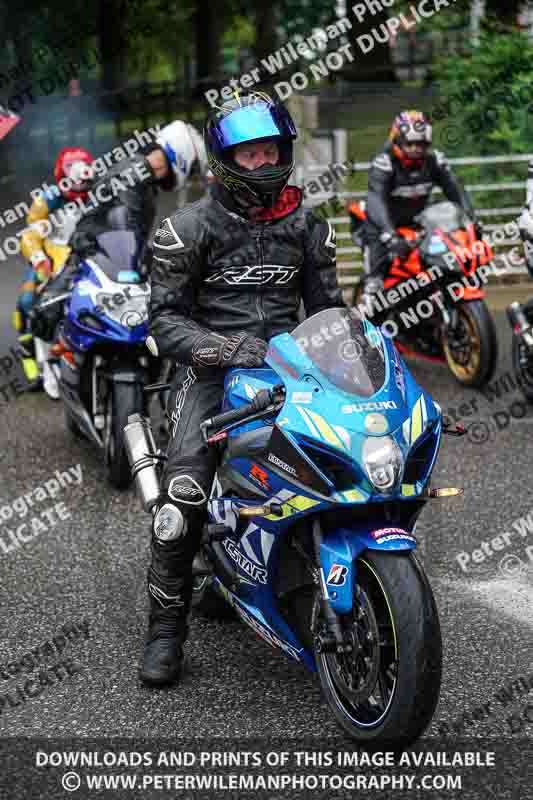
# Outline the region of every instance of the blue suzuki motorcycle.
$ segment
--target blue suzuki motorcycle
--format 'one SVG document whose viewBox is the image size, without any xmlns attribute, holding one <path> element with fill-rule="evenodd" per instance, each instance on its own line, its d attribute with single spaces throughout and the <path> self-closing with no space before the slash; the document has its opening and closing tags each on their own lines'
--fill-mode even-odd
<svg viewBox="0 0 533 800">
<path fill-rule="evenodd" d="M 72 291 L 67 299 L 65 318 L 61 325 L 56 350 L 60 359 L 60 394 L 65 406 L 66 419 L 69 430 L 94 442 L 104 453 L 107 478 L 114 487 L 123 488 L 129 485 L 131 477 L 123 439 L 123 430 L 130 414 L 145 412 L 144 386 L 150 381 L 151 362 L 144 343 L 147 335 L 148 304 L 150 289 L 137 270 L 137 241 L 132 231 L 114 230 L 97 236 L 95 252 L 85 258 L 80 264 Z"/>
<path fill-rule="evenodd" d="M 269 369 L 231 370 L 226 377 L 223 413 L 201 424 L 206 443 L 220 450 L 219 465 L 210 497 L 200 553 L 194 564 L 193 608 L 210 616 L 232 610 L 269 644 L 318 673 L 324 696 L 342 729 L 362 746 L 405 746 L 420 736 L 432 717 L 439 697 L 442 658 L 439 619 L 431 588 L 416 554 L 415 524 L 428 498 L 456 494 L 463 490 L 428 488 L 443 433 L 441 410 L 411 376 L 390 340 L 352 309 L 325 310 L 301 323 L 293 332 L 272 338 L 266 359 Z M 145 439 L 132 439 L 130 459 L 142 495 L 142 476 L 152 453 L 154 463 L 162 458 Z M 156 506 L 157 491 L 149 480 L 144 485 L 145 508 Z M 140 431 L 145 419 L 129 426 Z"/>
</svg>

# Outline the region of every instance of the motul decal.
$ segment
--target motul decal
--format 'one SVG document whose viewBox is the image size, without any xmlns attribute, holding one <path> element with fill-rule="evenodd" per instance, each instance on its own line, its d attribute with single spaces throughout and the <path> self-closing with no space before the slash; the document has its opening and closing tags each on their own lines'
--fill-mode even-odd
<svg viewBox="0 0 533 800">
<path fill-rule="evenodd" d="M 348 567 L 341 565 L 334 564 L 330 569 L 329 574 L 327 580 L 327 584 L 330 585 L 341 586 L 345 584 L 348 571 Z"/>
<path fill-rule="evenodd" d="M 395 527 L 390 527 L 388 528 L 384 528 L 373 531 L 371 534 L 374 539 L 378 539 L 390 534 L 400 534 L 406 536 L 411 536 L 408 532 L 402 529 Z"/>
</svg>

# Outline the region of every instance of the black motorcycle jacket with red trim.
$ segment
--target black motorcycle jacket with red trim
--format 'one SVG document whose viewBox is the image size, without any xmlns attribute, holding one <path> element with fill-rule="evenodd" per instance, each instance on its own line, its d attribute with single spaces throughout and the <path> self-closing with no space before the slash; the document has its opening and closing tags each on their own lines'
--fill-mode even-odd
<svg viewBox="0 0 533 800">
<path fill-rule="evenodd" d="M 366 210 L 370 224 L 383 231 L 393 234 L 396 228 L 406 225 L 411 225 L 415 216 L 425 209 L 435 186 L 440 186 L 448 200 L 457 204 L 475 221 L 476 215 L 468 194 L 458 179 L 454 176 L 443 153 L 435 151 L 429 153 L 421 169 L 408 169 L 393 155 L 391 144 L 373 160 L 369 173 L 367 206 Z"/>
<path fill-rule="evenodd" d="M 327 308 L 344 306 L 337 280 L 335 232 L 331 224 L 302 207 L 302 193 L 297 187 L 286 187 L 275 209 L 265 209 L 251 220 L 234 204 L 230 194 L 219 184 L 215 184 L 202 199 L 162 221 L 154 236 L 150 310 L 151 345 L 161 357 L 171 357 L 181 364 L 192 365 L 196 363 L 193 352 L 200 338 L 210 332 L 229 337 L 241 332 L 267 341 L 276 334 L 293 330 L 298 324 L 298 311 L 302 299 L 308 316 Z"/>
</svg>

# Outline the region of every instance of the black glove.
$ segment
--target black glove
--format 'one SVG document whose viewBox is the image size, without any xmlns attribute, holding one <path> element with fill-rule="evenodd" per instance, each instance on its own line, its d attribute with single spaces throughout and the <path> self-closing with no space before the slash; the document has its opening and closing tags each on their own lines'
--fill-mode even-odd
<svg viewBox="0 0 533 800">
<path fill-rule="evenodd" d="M 398 258 L 403 261 L 407 259 L 412 252 L 412 248 L 407 240 L 401 236 L 396 234 L 391 237 L 387 243 L 392 258 Z"/>
<path fill-rule="evenodd" d="M 93 254 L 98 251 L 98 247 L 95 233 L 82 230 L 75 230 L 70 239 L 70 245 L 75 253 L 79 254 L 82 256 Z"/>
<path fill-rule="evenodd" d="M 484 227 L 482 222 L 478 220 L 477 219 L 474 223 L 474 230 L 477 240 L 481 241 L 483 239 Z"/>
<path fill-rule="evenodd" d="M 41 306 L 39 302 L 30 310 L 28 316 L 32 333 L 34 336 L 47 342 L 52 342 L 55 337 L 57 327 L 63 316 L 63 309 L 65 297 L 52 298 L 45 296 Z"/>
<path fill-rule="evenodd" d="M 192 349 L 192 359 L 194 364 L 209 367 L 232 367 L 255 368 L 262 366 L 269 345 L 264 340 L 249 336 L 245 333 L 239 333 L 227 338 L 213 332 L 198 338 Z"/>
</svg>

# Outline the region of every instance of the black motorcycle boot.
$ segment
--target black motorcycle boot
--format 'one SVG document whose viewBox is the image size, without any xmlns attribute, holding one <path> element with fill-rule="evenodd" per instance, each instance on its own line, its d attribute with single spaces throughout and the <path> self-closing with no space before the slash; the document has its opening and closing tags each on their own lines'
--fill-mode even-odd
<svg viewBox="0 0 533 800">
<path fill-rule="evenodd" d="M 140 672 L 140 679 L 149 686 L 165 686 L 176 682 L 180 679 L 184 660 L 183 645 L 188 635 L 187 615 L 188 609 L 185 605 L 178 607 L 162 607 L 154 597 L 150 595 L 150 608 L 149 625 L 145 645 L 143 663 Z M 151 585 L 150 591 L 161 591 Z M 163 594 L 163 599 L 167 600 L 169 596 Z"/>
</svg>

